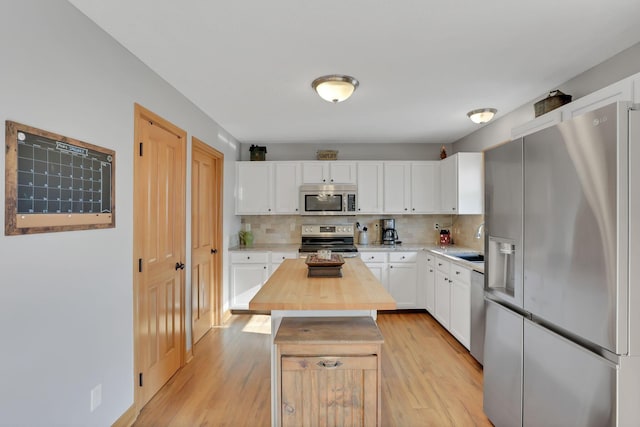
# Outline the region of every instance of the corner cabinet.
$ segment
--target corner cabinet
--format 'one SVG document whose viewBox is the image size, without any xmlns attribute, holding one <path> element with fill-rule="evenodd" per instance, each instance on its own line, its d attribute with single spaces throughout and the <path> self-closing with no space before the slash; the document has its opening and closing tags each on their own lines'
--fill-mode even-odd
<svg viewBox="0 0 640 427">
<path fill-rule="evenodd" d="M 440 162 L 434 161 L 408 162 L 394 161 L 384 163 L 383 205 L 385 214 L 422 214 L 437 213 L 440 209 Z"/>
<path fill-rule="evenodd" d="M 483 200 L 484 196 L 483 185 L 483 153 L 457 153 L 440 161 L 441 203 L 441 209 L 442 213 L 456 214 L 483 214 Z"/>
</svg>

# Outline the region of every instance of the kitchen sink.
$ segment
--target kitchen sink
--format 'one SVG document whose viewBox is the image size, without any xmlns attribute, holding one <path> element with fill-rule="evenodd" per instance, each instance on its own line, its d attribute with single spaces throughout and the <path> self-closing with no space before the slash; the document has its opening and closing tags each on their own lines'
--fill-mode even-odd
<svg viewBox="0 0 640 427">
<path fill-rule="evenodd" d="M 484 262 L 484 255 L 482 254 L 455 254 L 456 257 L 467 261 L 474 262 Z"/>
</svg>

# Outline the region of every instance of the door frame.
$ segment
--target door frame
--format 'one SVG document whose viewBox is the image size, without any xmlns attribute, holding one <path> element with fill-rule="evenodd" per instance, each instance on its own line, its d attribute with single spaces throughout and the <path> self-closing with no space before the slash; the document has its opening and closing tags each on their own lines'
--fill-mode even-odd
<svg viewBox="0 0 640 427">
<path fill-rule="evenodd" d="M 197 150 L 211 156 L 215 164 L 214 185 L 214 192 L 215 220 L 213 226 L 214 238 L 213 245 L 218 251 L 213 260 L 213 266 L 214 270 L 213 279 L 213 285 L 210 293 L 212 312 L 211 326 L 220 326 L 223 322 L 223 286 L 222 281 L 223 277 L 222 273 L 223 265 L 222 235 L 223 229 L 223 209 L 224 169 L 224 154 L 210 146 L 192 135 L 191 158 L 193 162 L 193 153 Z M 193 333 L 193 314 L 191 319 L 192 331 L 192 342 L 195 347 Z M 193 168 L 191 168 L 191 174 L 193 180 Z M 193 191 L 193 185 L 190 190 Z M 193 202 L 193 195 L 191 199 Z M 193 287 L 191 291 L 193 294 Z"/>
<path fill-rule="evenodd" d="M 139 186 L 143 184 L 137 180 L 135 157 L 140 155 L 141 133 L 139 123 L 144 120 L 153 122 L 181 138 L 182 142 L 183 157 L 185 161 L 183 182 L 186 196 L 186 151 L 187 135 L 185 131 L 147 109 L 134 102 L 134 126 L 133 199 L 133 249 L 132 270 L 133 278 L 133 334 L 134 368 L 133 376 L 135 413 L 138 414 L 144 405 L 142 401 L 142 390 L 139 384 L 139 374 L 141 370 L 140 340 L 142 332 L 139 327 L 140 318 L 139 299 L 139 293 L 141 277 L 139 273 L 139 262 L 144 236 L 139 235 L 141 232 L 140 221 L 145 220 L 135 213 L 140 211 L 140 201 L 136 196 L 139 192 Z M 180 368 L 185 365 L 186 355 L 186 334 L 185 330 L 186 316 L 185 302 L 186 286 L 186 277 L 183 269 L 181 274 L 180 287 L 180 315 L 181 319 L 180 336 Z M 185 216 L 181 232 L 184 237 L 182 251 L 186 255 L 186 198 L 183 200 Z"/>
</svg>

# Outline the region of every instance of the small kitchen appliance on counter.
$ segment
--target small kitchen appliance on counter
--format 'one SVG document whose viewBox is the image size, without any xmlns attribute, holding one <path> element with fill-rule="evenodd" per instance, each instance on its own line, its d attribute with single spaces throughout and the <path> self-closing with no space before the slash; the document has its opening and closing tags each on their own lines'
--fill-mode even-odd
<svg viewBox="0 0 640 427">
<path fill-rule="evenodd" d="M 387 219 L 381 219 L 380 222 L 381 236 L 381 240 L 384 245 L 394 245 L 399 242 L 398 239 L 398 235 L 397 231 L 395 227 L 395 219 L 389 218 Z"/>
<path fill-rule="evenodd" d="M 299 252 L 303 257 L 310 253 L 316 253 L 320 250 L 330 250 L 331 252 L 340 254 L 343 258 L 354 257 L 358 257 L 358 250 L 354 243 L 354 224 L 328 224 L 324 225 L 310 224 L 302 225 L 301 236 L 302 240 Z"/>
</svg>

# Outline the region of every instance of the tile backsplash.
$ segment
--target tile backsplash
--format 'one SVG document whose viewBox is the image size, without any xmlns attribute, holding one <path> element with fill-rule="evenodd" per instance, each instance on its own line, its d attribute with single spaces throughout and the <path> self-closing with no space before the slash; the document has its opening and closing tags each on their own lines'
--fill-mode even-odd
<svg viewBox="0 0 640 427">
<path fill-rule="evenodd" d="M 362 227 L 367 226 L 370 243 L 380 243 L 379 220 L 383 218 L 395 218 L 399 240 L 406 243 L 439 243 L 439 231 L 433 227 L 437 223 L 442 228 L 451 230 L 454 244 L 468 247 L 481 251 L 483 250 L 483 239 L 474 239 L 477 228 L 483 221 L 483 215 L 464 215 L 460 216 L 446 215 L 372 215 L 319 217 L 313 216 L 287 215 L 261 215 L 257 216 L 241 216 L 241 222 L 243 228 L 249 225 L 254 237 L 254 244 L 298 244 L 301 240 L 301 225 L 306 224 L 314 224 L 325 223 L 329 224 L 360 223 Z M 358 240 L 358 232 L 356 232 L 356 244 Z"/>
</svg>

